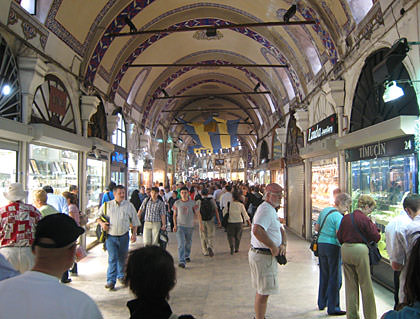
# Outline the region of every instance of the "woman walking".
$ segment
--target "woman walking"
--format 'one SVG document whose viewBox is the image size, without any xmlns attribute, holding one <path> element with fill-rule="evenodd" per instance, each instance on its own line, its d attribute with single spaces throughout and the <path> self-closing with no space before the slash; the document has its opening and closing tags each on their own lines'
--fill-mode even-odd
<svg viewBox="0 0 420 319">
<path fill-rule="evenodd" d="M 359 286 L 362 294 L 363 311 L 365 319 L 377 319 L 376 307 L 370 271 L 369 252 L 368 248 L 361 236 L 359 232 L 365 237 L 368 242 L 373 241 L 377 243 L 380 239 L 380 235 L 378 229 L 367 216 L 375 209 L 376 203 L 374 199 L 367 195 L 360 195 L 358 202 L 358 209 L 352 213 L 343 217 L 337 236 L 338 240 L 342 245 L 342 254 L 345 282 L 346 301 L 347 319 L 355 319 L 359 318 L 358 309 L 359 311 Z"/>
<path fill-rule="evenodd" d="M 233 201 L 228 204 L 223 211 L 223 216 L 229 214 L 228 222 L 227 227 L 227 236 L 230 248 L 231 256 L 235 252 L 236 254 L 239 250 L 239 247 L 242 234 L 242 225 L 245 220 L 249 226 L 251 226 L 250 219 L 246 211 L 244 206 L 241 201 L 242 194 L 238 191 L 234 191 L 232 195 Z"/>
<path fill-rule="evenodd" d="M 337 238 L 337 232 L 340 226 L 343 215 L 349 208 L 351 204 L 351 198 L 347 193 L 343 193 L 336 196 L 335 201 L 335 206 L 326 208 L 321 211 L 318 219 L 315 225 L 315 230 L 319 232 L 318 244 L 319 262 L 320 273 L 319 278 L 318 303 L 318 307 L 321 311 L 327 306 L 327 311 L 329 315 L 345 315 L 347 312 L 340 310 L 340 303 L 339 292 L 342 284 L 341 261 L 341 246 Z M 322 224 L 322 229 L 320 230 Z"/>
</svg>

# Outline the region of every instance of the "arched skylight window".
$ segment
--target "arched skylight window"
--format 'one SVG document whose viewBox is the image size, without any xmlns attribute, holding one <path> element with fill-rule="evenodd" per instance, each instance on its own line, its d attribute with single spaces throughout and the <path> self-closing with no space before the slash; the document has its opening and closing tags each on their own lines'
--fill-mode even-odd
<svg viewBox="0 0 420 319">
<path fill-rule="evenodd" d="M 373 0 L 347 0 L 348 3 L 354 19 L 355 20 L 357 24 L 359 24 L 367 14 L 369 12 L 373 5 Z"/>
<path fill-rule="evenodd" d="M 124 120 L 121 114 L 119 112 L 118 115 L 117 113 L 119 119 L 117 129 L 115 130 L 111 140 L 114 145 L 117 145 L 121 147 L 126 148 L 126 129 Z"/>
</svg>

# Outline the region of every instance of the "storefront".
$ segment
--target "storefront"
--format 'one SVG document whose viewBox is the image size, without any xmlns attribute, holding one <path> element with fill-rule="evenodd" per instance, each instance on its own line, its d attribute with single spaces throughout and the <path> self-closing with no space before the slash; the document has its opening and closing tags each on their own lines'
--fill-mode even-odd
<svg viewBox="0 0 420 319">
<path fill-rule="evenodd" d="M 70 185 L 79 185 L 79 153 L 68 149 L 64 149 L 42 145 L 34 144 L 29 144 L 29 157 L 28 188 L 30 191 L 38 189 L 48 185 L 53 188 L 55 194 L 61 194 L 65 191 L 68 191 Z"/>
<path fill-rule="evenodd" d="M 377 226 L 381 233 L 381 239 L 378 245 L 383 257 L 381 263 L 372 267 L 373 278 L 380 283 L 392 289 L 393 285 L 393 272 L 390 265 L 386 248 L 384 231 L 387 224 L 403 210 L 402 203 L 404 197 L 408 192 L 418 193 L 418 151 L 416 150 L 414 133 L 418 134 L 416 127 L 417 116 L 401 116 L 349 134 L 340 139 L 340 147 L 353 143 L 352 147 L 345 150 L 345 158 L 348 174 L 348 189 L 352 197 L 353 209 L 357 208 L 357 200 L 361 194 L 367 194 L 373 197 L 377 203 L 377 208 L 370 216 Z"/>
<path fill-rule="evenodd" d="M 309 183 L 307 189 L 310 193 L 308 206 L 310 218 L 310 227 L 307 234 L 314 234 L 314 226 L 319 216 L 319 214 L 324 208 L 334 206 L 333 191 L 339 187 L 339 165 L 338 150 L 336 146 L 336 141 L 338 130 L 337 114 L 332 114 L 320 122 L 309 128 L 307 132 L 307 146 L 301 150 L 300 154 L 302 158 L 308 161 L 310 172 Z"/>
</svg>

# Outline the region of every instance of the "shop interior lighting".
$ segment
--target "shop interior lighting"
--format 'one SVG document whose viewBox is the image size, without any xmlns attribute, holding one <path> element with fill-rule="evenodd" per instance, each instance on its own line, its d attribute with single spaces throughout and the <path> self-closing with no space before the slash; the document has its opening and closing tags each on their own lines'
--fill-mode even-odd
<svg viewBox="0 0 420 319">
<path fill-rule="evenodd" d="M 404 96 L 404 92 L 402 88 L 398 86 L 396 81 L 392 81 L 385 84 L 385 90 L 383 95 L 383 99 L 385 103 L 393 101 L 403 96 Z"/>
<path fill-rule="evenodd" d="M 9 84 L 5 84 L 2 88 L 1 92 L 2 94 L 2 95 L 6 96 L 10 95 L 10 94 L 12 90 L 10 85 Z"/>
</svg>

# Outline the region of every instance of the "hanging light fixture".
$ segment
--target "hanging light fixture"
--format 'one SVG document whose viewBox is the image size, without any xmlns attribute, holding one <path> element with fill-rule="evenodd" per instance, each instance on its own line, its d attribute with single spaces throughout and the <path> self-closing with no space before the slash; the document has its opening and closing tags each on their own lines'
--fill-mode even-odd
<svg viewBox="0 0 420 319">
<path fill-rule="evenodd" d="M 2 94 L 2 95 L 6 96 L 10 95 L 11 91 L 11 86 L 9 84 L 5 84 L 2 88 L 1 92 Z"/>
<path fill-rule="evenodd" d="M 396 81 L 392 81 L 385 84 L 385 90 L 383 95 L 383 99 L 385 103 L 395 100 L 403 96 L 404 96 L 404 92 L 402 88 L 398 86 Z"/>
</svg>

